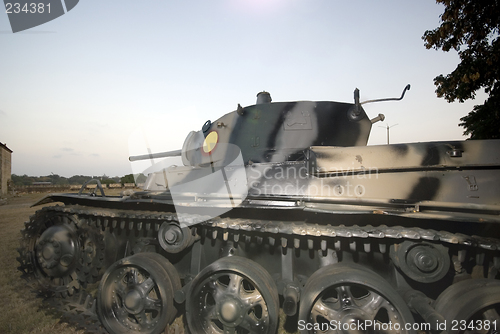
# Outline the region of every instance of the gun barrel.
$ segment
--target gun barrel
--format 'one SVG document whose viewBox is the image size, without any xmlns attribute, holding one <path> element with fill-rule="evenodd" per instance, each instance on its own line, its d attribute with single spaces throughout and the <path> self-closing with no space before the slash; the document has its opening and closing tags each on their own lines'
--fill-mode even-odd
<svg viewBox="0 0 500 334">
<path fill-rule="evenodd" d="M 133 162 L 134 161 L 144 160 L 160 158 L 171 157 L 181 156 L 182 150 L 177 150 L 173 151 L 165 152 L 150 154 L 135 156 L 131 156 L 129 157 L 129 161 Z"/>
</svg>

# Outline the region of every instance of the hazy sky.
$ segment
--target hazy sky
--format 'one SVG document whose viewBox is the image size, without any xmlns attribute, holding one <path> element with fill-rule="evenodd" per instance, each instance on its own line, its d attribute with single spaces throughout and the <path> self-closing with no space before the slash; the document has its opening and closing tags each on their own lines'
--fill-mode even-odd
<svg viewBox="0 0 500 334">
<path fill-rule="evenodd" d="M 212 0 L 208 1 L 130 0 L 82 0 L 72 11 L 52 21 L 24 32 L 12 34 L 6 12 L 0 12 L 0 141 L 12 149 L 12 173 L 34 175 L 57 174 L 68 177 L 76 174 L 121 176 L 133 172 L 128 160 L 130 137 L 138 127 L 143 127 L 153 152 L 179 149 L 190 130 L 199 130 L 206 120 L 214 120 L 226 113 L 235 110 L 238 103 L 244 106 L 254 104 L 256 94 L 263 90 L 270 91 L 274 101 L 321 100 L 353 102 L 353 89 L 360 88 L 362 100 L 399 96 L 406 83 L 413 85 L 403 101 L 369 104 L 363 107 L 371 118 L 383 112 L 387 121 L 374 124 L 369 145 L 385 144 L 387 125 L 397 125 L 390 129 L 391 143 L 464 139 L 458 120 L 468 113 L 473 105 L 484 102 L 484 94 L 479 94 L 475 101 L 449 104 L 435 95 L 434 76 L 451 72 L 458 62 L 457 54 L 425 49 L 421 38 L 425 31 L 437 27 L 443 7 L 430 0 L 408 1 L 336 0 Z"/>
</svg>

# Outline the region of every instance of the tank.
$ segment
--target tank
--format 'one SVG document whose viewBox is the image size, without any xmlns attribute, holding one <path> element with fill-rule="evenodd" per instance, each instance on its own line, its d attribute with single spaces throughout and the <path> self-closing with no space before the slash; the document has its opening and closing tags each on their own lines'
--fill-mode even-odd
<svg viewBox="0 0 500 334">
<path fill-rule="evenodd" d="M 124 196 L 107 196 L 97 179 L 97 192 L 72 194 L 51 194 L 33 205 L 63 203 L 41 208 L 26 224 L 22 234 L 19 260 L 22 276 L 37 285 L 37 290 L 89 331 L 97 331 L 103 326 L 108 333 L 161 333 L 181 313 L 190 333 L 277 333 L 281 322 L 293 323 L 293 328 L 301 333 L 432 333 L 436 332 L 499 333 L 500 321 L 500 224 L 500 140 L 448 141 L 366 146 L 373 123 L 385 118 L 381 114 L 370 120 L 362 106 L 369 102 L 402 99 L 409 85 L 399 98 L 360 102 L 359 91 L 355 90 L 353 103 L 321 101 L 272 102 L 269 92 L 258 93 L 257 104 L 237 109 L 189 133 L 181 150 L 130 157 L 132 161 L 180 156 L 183 166 L 169 166 L 164 160 L 148 168 L 144 189 Z"/>
</svg>

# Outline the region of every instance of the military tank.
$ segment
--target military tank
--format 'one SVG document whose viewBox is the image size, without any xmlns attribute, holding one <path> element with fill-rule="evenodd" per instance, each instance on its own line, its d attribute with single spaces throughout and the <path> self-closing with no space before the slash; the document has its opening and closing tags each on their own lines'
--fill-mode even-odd
<svg viewBox="0 0 500 334">
<path fill-rule="evenodd" d="M 97 179 L 97 191 L 87 194 L 83 187 L 78 194 L 51 194 L 33 205 L 60 202 L 64 205 L 45 206 L 26 222 L 22 235 L 19 262 L 23 276 L 36 284 L 39 292 L 66 305 L 63 312 L 78 308 L 79 317 L 96 315 L 108 333 L 160 333 L 181 312 L 191 333 L 278 333 L 280 311 L 295 322 L 299 333 L 421 333 L 425 332 L 498 333 L 500 325 L 500 238 L 500 140 L 452 141 L 366 146 L 372 124 L 385 118 L 381 114 L 371 120 L 362 108 L 364 103 L 402 99 L 409 85 L 399 98 L 360 102 L 359 91 L 355 90 L 353 103 L 321 101 L 272 102 L 269 92 L 258 93 L 256 105 L 238 108 L 188 135 L 181 150 L 130 157 L 131 161 L 179 156 L 183 165 L 166 167 L 164 162 L 152 164 L 143 190 L 124 196 L 107 196 Z"/>
</svg>

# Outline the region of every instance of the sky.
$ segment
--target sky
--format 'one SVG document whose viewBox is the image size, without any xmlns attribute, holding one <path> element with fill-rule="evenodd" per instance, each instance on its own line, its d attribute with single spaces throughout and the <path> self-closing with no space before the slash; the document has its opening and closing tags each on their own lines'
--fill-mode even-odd
<svg viewBox="0 0 500 334">
<path fill-rule="evenodd" d="M 464 140 L 463 129 L 457 125 L 474 105 L 484 103 L 485 93 L 479 93 L 474 101 L 450 103 L 436 96 L 433 77 L 453 71 L 459 60 L 457 53 L 427 50 L 422 39 L 424 32 L 438 27 L 444 7 L 431 0 L 412 1 L 332 0 L 194 0 L 179 1 L 158 0 L 82 0 L 73 9 L 55 20 L 22 32 L 12 33 L 6 12 L 0 12 L 0 140 L 12 150 L 12 174 L 41 176 L 53 173 L 67 177 L 74 175 L 122 176 L 135 171 L 128 160 L 129 154 L 147 154 L 146 148 L 135 140 L 137 132 L 142 130 L 153 153 L 180 149 L 188 132 L 199 130 L 206 120 L 214 120 L 236 109 L 238 103 L 244 106 L 255 104 L 256 94 L 263 90 L 270 92 L 274 102 L 300 100 L 353 102 L 353 89 L 360 89 L 361 101 L 378 98 L 399 97 L 406 84 L 412 84 L 403 101 L 366 104 L 364 108 L 370 119 L 383 112 L 387 120 L 373 125 L 369 145 L 385 144 L 389 125 L 391 143 L 455 140 Z"/>
</svg>

